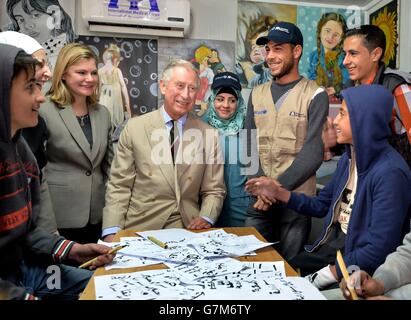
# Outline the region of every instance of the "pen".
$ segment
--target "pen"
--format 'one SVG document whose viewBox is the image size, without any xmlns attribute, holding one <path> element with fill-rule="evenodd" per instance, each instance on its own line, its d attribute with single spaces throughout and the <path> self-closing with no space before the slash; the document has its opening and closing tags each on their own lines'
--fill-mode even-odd
<svg viewBox="0 0 411 320">
<path fill-rule="evenodd" d="M 167 249 L 168 248 L 167 244 L 164 243 L 156 238 L 152 236 L 148 236 L 147 239 L 151 241 L 157 245 L 164 249 Z"/>
<path fill-rule="evenodd" d="M 104 255 L 107 255 L 115 253 L 120 250 L 128 246 L 126 245 L 121 245 L 123 246 L 118 246 L 114 248 L 113 248 L 108 252 Z M 96 257 L 84 263 L 77 268 L 86 268 L 92 264 L 92 263 L 98 259 L 98 257 Z"/>
<path fill-rule="evenodd" d="M 347 284 L 347 287 L 350 292 L 351 296 L 353 300 L 358 300 L 358 297 L 356 293 L 355 288 L 350 288 L 349 285 L 349 275 L 344 262 L 340 249 L 337 252 L 337 261 L 344 278 Z"/>
</svg>

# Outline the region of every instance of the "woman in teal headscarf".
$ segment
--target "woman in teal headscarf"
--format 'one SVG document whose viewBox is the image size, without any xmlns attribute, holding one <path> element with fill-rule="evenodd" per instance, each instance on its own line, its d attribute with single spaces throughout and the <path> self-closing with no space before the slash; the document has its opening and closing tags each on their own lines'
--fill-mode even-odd
<svg viewBox="0 0 411 320">
<path fill-rule="evenodd" d="M 224 173 L 225 182 L 227 189 L 227 194 L 222 211 L 215 226 L 220 227 L 239 227 L 244 226 L 245 222 L 246 211 L 250 202 L 250 196 L 245 192 L 244 187 L 246 180 L 246 176 L 241 174 L 241 159 L 240 155 L 243 143 L 239 143 L 239 132 L 243 128 L 246 112 L 246 105 L 242 97 L 240 81 L 236 74 L 229 72 L 223 72 L 215 76 L 211 87 L 212 93 L 208 101 L 208 107 L 207 111 L 201 119 L 218 130 L 221 138 L 221 144 L 224 148 L 224 156 L 225 160 Z"/>
</svg>

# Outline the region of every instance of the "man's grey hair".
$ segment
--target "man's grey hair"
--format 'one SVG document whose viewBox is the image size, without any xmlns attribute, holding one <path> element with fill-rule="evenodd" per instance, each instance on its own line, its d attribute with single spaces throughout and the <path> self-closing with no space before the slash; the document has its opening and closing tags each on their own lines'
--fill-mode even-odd
<svg viewBox="0 0 411 320">
<path fill-rule="evenodd" d="M 198 88 L 200 84 L 200 81 L 198 75 L 198 71 L 192 63 L 188 61 L 181 59 L 174 59 L 169 62 L 164 69 L 162 75 L 161 80 L 163 80 L 166 84 L 171 80 L 172 74 L 175 68 L 180 67 L 182 67 L 188 70 L 194 71 L 196 75 L 196 83 Z"/>
</svg>

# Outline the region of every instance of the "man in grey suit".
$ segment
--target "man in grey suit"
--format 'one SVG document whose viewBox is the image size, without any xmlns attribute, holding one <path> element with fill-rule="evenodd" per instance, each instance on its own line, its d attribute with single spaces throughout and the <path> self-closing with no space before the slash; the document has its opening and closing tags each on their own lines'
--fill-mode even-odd
<svg viewBox="0 0 411 320">
<path fill-rule="evenodd" d="M 212 226 L 220 213 L 226 192 L 223 174 L 224 162 L 218 141 L 218 132 L 191 112 L 199 86 L 197 71 L 191 63 L 183 60 L 177 60 L 169 63 L 164 70 L 159 88 L 164 96 L 164 104 L 160 109 L 136 118 L 129 120 L 120 137 L 117 152 L 112 164 L 110 177 L 106 193 L 106 205 L 103 212 L 103 236 L 106 241 L 112 241 L 115 233 L 121 229 L 131 229 L 144 230 L 170 228 L 206 229 Z"/>
</svg>

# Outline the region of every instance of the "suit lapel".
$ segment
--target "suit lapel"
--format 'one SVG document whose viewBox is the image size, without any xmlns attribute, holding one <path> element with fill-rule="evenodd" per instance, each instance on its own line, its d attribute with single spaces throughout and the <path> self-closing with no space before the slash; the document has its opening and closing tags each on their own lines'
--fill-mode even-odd
<svg viewBox="0 0 411 320">
<path fill-rule="evenodd" d="M 96 158 L 101 145 L 101 141 L 100 141 L 102 136 L 101 132 L 102 126 L 103 123 L 99 117 L 99 113 L 97 112 L 96 108 L 92 107 L 89 110 L 90 119 L 91 123 L 93 139 L 93 145 L 91 151 L 91 161 L 93 162 Z"/>
<path fill-rule="evenodd" d="M 149 121 L 151 122 L 145 126 L 147 138 L 152 150 L 159 147 L 156 145 L 160 142 L 154 140 L 153 138 L 155 130 L 164 130 L 167 137 L 166 128 L 163 117 L 161 113 L 160 109 L 152 112 L 152 116 Z M 171 188 L 175 191 L 174 165 L 173 167 L 172 162 L 171 152 L 169 152 L 169 147 L 165 147 L 164 152 L 165 150 L 164 159 L 165 163 L 159 164 L 160 169 Z M 168 143 L 168 138 L 166 142 Z"/>
<path fill-rule="evenodd" d="M 88 142 L 76 118 L 71 106 L 69 105 L 59 111 L 61 117 L 65 125 L 73 138 L 90 161 L 92 161 L 91 156 L 90 144 Z"/>
</svg>

